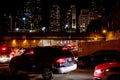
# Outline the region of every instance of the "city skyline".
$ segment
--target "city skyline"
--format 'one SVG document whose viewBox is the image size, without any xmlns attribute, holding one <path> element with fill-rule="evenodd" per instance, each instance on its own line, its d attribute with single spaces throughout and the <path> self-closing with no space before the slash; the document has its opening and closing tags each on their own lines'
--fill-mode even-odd
<svg viewBox="0 0 120 80">
<path fill-rule="evenodd" d="M 51 39 L 54 38 L 54 39 L 62 39 L 62 38 L 65 38 L 65 39 L 76 39 L 77 38 L 77 39 L 79 38 L 80 39 L 82 36 L 85 36 L 88 35 L 88 36 L 94 36 L 92 37 L 93 38 L 93 41 L 95 39 L 95 40 L 98 40 L 98 39 L 96 39 L 98 37 L 94 35 L 90 35 L 89 32 L 88 33 L 84 33 L 82 34 L 82 32 L 81 33 L 79 32 L 78 34 L 77 31 L 72 33 L 70 32 L 70 35 L 69 32 L 63 32 L 63 31 L 59 32 L 58 34 L 53 32 L 53 33 L 52 32 L 49 32 L 47 33 L 47 32 L 38 32 L 36 33 L 35 31 L 33 32 L 33 33 L 30 32 L 32 28 L 33 30 L 36 30 L 33 28 L 33 25 L 38 25 L 39 27 L 40 28 L 44 26 L 41 26 L 41 22 L 40 25 L 37 23 L 39 21 L 38 19 L 40 19 L 41 20 L 40 16 L 35 17 L 35 15 L 34 16 L 35 8 L 36 8 L 36 5 L 34 5 L 29 8 L 29 7 L 27 7 L 26 6 L 25 7 L 21 5 L 22 6 L 22 8 L 18 9 L 22 11 L 18 12 L 20 14 L 20 16 L 18 14 L 16 18 L 16 15 L 15 16 L 9 16 L 8 14 L 6 17 L 7 17 L 9 23 L 6 23 L 3 21 L 3 19 L 1 19 L 2 22 L 0 23 L 1 24 L 2 22 L 4 22 L 5 24 L 7 24 L 9 27 L 11 26 L 12 28 L 14 28 L 14 29 L 11 29 L 11 32 L 7 32 L 8 29 L 8 27 L 4 25 L 4 26 L 2 26 L 0 25 L 0 32 L 1 32 L 0 36 L 5 36 L 5 37 L 3 37 L 3 39 L 6 39 L 6 35 L 8 38 L 7 40 L 11 40 L 12 43 L 12 39 L 16 38 L 16 39 L 20 39 L 23 40 L 23 39 L 40 39 L 40 38 L 49 39 L 51 38 Z M 112 13 L 113 15 L 108 15 L 108 14 L 105 15 L 110 16 L 110 17 L 106 17 L 104 16 L 104 17 L 102 17 L 102 20 L 105 23 L 101 25 L 104 25 L 102 27 L 103 30 L 105 26 L 105 29 L 107 30 L 107 33 L 109 30 L 120 30 L 119 23 L 120 20 L 119 20 L 120 18 L 119 18 L 120 16 L 119 16 L 119 12 L 120 12 L 119 10 L 119 5 L 118 5 L 119 3 L 114 4 L 115 7 L 114 7 L 115 8 L 114 11 L 112 11 Z M 85 23 L 87 21 L 87 18 L 88 20 L 92 19 L 92 20 L 96 18 L 94 18 L 95 15 L 93 14 L 93 12 L 98 12 L 93 10 L 95 10 L 98 9 L 98 7 L 97 6 L 99 6 L 100 7 L 100 5 L 96 4 L 97 6 L 96 7 L 94 1 L 91 6 L 90 5 L 88 9 L 91 8 L 92 10 L 91 10 L 90 11 L 88 10 L 88 12 L 87 13 L 85 13 L 87 11 L 85 10 L 85 12 L 84 12 L 84 10 L 81 10 L 81 13 L 84 13 L 80 17 L 81 20 L 79 20 L 79 24 L 81 24 L 81 27 L 84 27 L 84 24 L 81 24 L 82 22 Z M 44 6 L 44 9 L 43 9 L 45 13 L 44 14 L 49 14 L 46 11 L 48 11 L 48 10 L 46 10 L 46 8 L 49 9 L 50 7 L 47 6 L 52 5 L 52 1 L 51 4 L 49 4 L 49 1 L 51 1 L 51 0 L 47 0 L 48 2 L 46 3 L 46 1 L 43 0 L 45 4 L 46 3 Z M 69 9 L 70 9 L 70 11 L 73 10 L 73 13 L 76 14 L 74 13 L 76 11 L 74 10 L 75 9 L 74 7 L 73 8 L 68 8 L 68 7 L 71 7 L 69 5 L 66 5 L 67 7 L 66 7 L 65 11 L 66 11 L 65 14 L 63 14 L 64 15 L 63 18 L 65 18 L 66 20 L 68 19 L 67 16 L 65 16 L 65 14 L 67 14 L 67 10 L 68 10 L 68 14 L 69 14 Z M 98 28 L 98 25 L 99 25 L 99 20 L 97 20 L 98 23 L 96 23 L 96 21 L 92 21 L 95 22 L 96 24 L 94 25 L 94 27 L 93 27 L 93 24 L 91 23 L 90 27 L 89 28 L 91 32 L 91 28 L 93 32 L 93 28 L 96 28 L 97 27 Z M 29 11 L 30 8 L 30 12 L 27 13 L 33 14 L 32 17 L 31 16 L 28 18 L 23 17 L 23 14 L 26 14 L 26 11 Z M 59 10 L 58 6 L 60 5 L 56 6 L 55 8 L 53 4 L 53 8 L 50 10 L 51 12 L 52 13 L 52 10 L 56 10 L 57 9 Z M 75 21 L 75 19 L 71 19 L 73 16 L 70 15 L 71 17 L 70 17 L 70 21 L 73 22 Z M 55 12 L 57 12 L 57 11 L 53 11 L 53 14 L 51 14 L 52 16 L 56 16 L 56 13 Z M 13 19 L 13 22 L 14 24 L 12 24 L 14 26 L 8 25 L 8 24 L 11 23 Z M 77 9 L 79 9 L 79 10 L 76 10 L 80 12 L 80 7 L 78 7 L 78 5 L 76 7 L 77 7 Z M 88 15 L 88 12 L 90 12 L 90 14 L 93 14 L 94 16 L 91 15 Z M 59 6 L 62 7 L 62 9 L 64 9 L 65 5 L 64 6 Z M 18 19 L 19 22 L 17 23 L 17 21 L 15 19 Z M 50 37 L 46 37 L 47 35 L 50 35 Z M 15 18 L 14 21 L 13 18 L 10 17 L 14 17 Z M 47 17 L 46 20 L 50 20 Z M 65 0 L 66 2 L 70 0 Z M 29 29 L 27 28 L 29 24 Z M 110 11 L 112 8 L 109 8 Z M 58 12 L 57 14 L 59 15 L 59 11 Z M 18 30 L 18 28 L 20 29 L 21 28 L 21 30 Z M 71 4 L 72 2 L 67 4 Z M 26 29 L 24 28 L 24 26 L 26 27 Z M 59 0 L 58 1 L 57 3 L 59 3 Z M 36 1 L 36 0 L 33 0 L 33 1 Z M 75 1 L 78 1 L 78 0 L 75 0 Z M 43 17 L 45 19 L 46 16 L 45 17 Z M 67 21 L 64 21 L 66 23 Z M 45 24 L 48 24 L 45 22 Z M 70 23 L 70 25 L 73 25 Z M 56 26 L 53 26 L 53 27 L 56 27 Z M 94 30 L 94 33 L 96 30 Z M 100 34 L 103 34 L 103 33 L 100 33 Z M 59 36 L 62 35 L 62 37 Z M 54 36 L 57 36 L 57 37 L 54 37 Z M 36 22 L 35 19 L 37 20 Z M 4 29 L 6 28 L 7 30 Z M 52 38 L 51 35 L 53 36 Z M 92 0 L 93 2 L 94 0 Z M 103 6 L 104 7 L 105 4 Z M 19 7 L 18 5 L 17 7 Z M 113 7 L 112 5 L 111 7 Z M 82 6 L 81 8 L 83 8 Z M 93 7 L 92 9 L 91 7 Z M 12 10 L 14 10 L 13 8 Z M 31 11 L 31 9 L 33 10 Z M 116 14 L 118 14 L 117 16 Z M 49 18 L 50 16 L 48 16 Z M 17 27 L 16 25 L 18 25 Z M 50 27 L 49 25 L 48 27 Z M 27 30 L 29 30 L 28 32 Z M 40 34 L 38 35 L 38 33 Z M 49 42 L 51 42 L 50 40 Z M 84 0 L 87 1 L 87 0 Z M 78 3 L 79 4 L 80 2 Z M 84 31 L 84 28 L 83 28 Z M 101 1 L 99 0 L 99 1 Z M 32 3 L 33 4 L 33 2 Z M 61 4 L 62 5 L 62 3 Z M 55 19 L 57 19 L 55 18 Z M 51 21 L 52 22 L 52 20 Z M 60 21 L 58 20 L 58 21 Z M 16 28 L 16 30 L 15 29 Z M 39 30 L 40 31 L 40 29 Z M 12 35 L 12 34 L 14 34 Z M 87 34 L 85 35 L 85 34 Z M 96 37 L 94 38 L 94 37 Z M 28 2 L 29 3 L 29 2 Z M 75 3 L 75 2 L 74 2 Z M 1 3 L 2 4 L 2 3 Z M 65 3 L 64 3 L 65 4 Z M 17 5 L 17 4 L 16 4 Z M 43 4 L 42 4 L 43 5 Z M 48 4 L 48 5 L 47 4 Z M 109 4 L 110 5 L 110 4 Z M 10 6 L 10 5 L 9 5 Z M 73 6 L 73 5 L 72 5 Z M 88 5 L 87 5 L 88 6 Z M 2 8 L 2 7 L 1 7 Z M 100 8 L 99 8 L 100 9 Z M 61 9 L 60 10 L 61 10 Z M 16 11 L 17 12 L 17 11 Z M 93 11 L 93 12 L 92 12 Z M 55 15 L 54 14 L 55 14 Z M 61 15 L 60 15 L 61 16 Z M 1 16 L 0 16 L 1 17 Z M 86 17 L 85 17 L 86 16 Z M 53 17 L 52 17 L 53 18 Z M 78 17 L 77 17 L 78 18 Z M 61 20 L 61 19 L 60 19 Z M 76 22 L 77 22 L 77 21 Z M 19 23 L 20 23 L 20 24 Z M 25 26 L 26 25 L 26 26 Z M 36 27 L 36 26 L 35 27 Z M 65 26 L 64 27 L 65 27 Z M 92 27 L 91 27 L 92 26 Z M 21 28 L 22 27 L 22 28 Z M 82 29 L 82 28 L 81 29 Z M 16 31 L 17 30 L 17 31 Z M 49 30 L 50 31 L 50 30 Z M 35 32 L 35 33 L 34 32 Z M 51 33 L 51 34 L 50 34 Z M 105 35 L 105 34 L 104 35 Z M 11 37 L 10 37 L 11 36 Z M 60 38 L 59 37 L 60 37 Z"/>
<path fill-rule="evenodd" d="M 73 7 L 71 6 L 75 5 L 75 11 L 74 16 L 76 16 L 76 21 L 74 18 L 75 24 L 76 25 L 78 26 L 73 28 L 76 28 L 74 29 L 79 28 L 80 25 L 83 26 L 85 25 L 83 25 L 85 22 L 83 24 L 80 22 L 81 24 L 77 24 L 78 22 L 77 20 L 79 15 L 81 15 L 80 12 L 80 8 L 81 10 L 85 8 L 89 10 L 90 13 L 90 11 L 100 13 L 101 16 L 102 10 L 104 14 L 105 13 L 108 11 L 108 14 L 110 9 L 111 11 L 111 7 L 109 10 L 106 10 L 105 5 L 105 3 L 102 3 L 106 1 L 104 0 L 84 0 L 84 2 L 79 0 L 63 0 L 65 1 L 61 0 L 27 0 L 25 1 L 18 1 L 16 4 L 12 5 L 13 3 L 9 3 L 9 7 L 11 4 L 12 6 L 10 8 L 6 7 L 3 8 L 4 12 L 3 14 L 6 14 L 8 18 L 13 17 L 11 18 L 13 22 L 14 23 L 10 23 L 9 26 L 14 25 L 10 28 L 12 29 L 12 27 L 16 28 L 17 27 L 22 28 L 20 29 L 26 29 L 28 26 L 30 30 L 31 28 L 32 30 L 33 26 L 39 26 L 39 28 L 42 28 L 44 26 L 51 27 L 52 30 L 52 28 L 51 26 L 58 28 L 56 26 L 60 27 L 60 30 L 64 30 L 62 29 L 67 25 L 65 24 L 69 24 L 69 28 L 71 31 L 73 26 L 71 26 L 73 21 L 72 19 L 73 15 L 72 16 L 73 12 L 68 12 L 74 9 L 71 8 Z M 57 6 L 54 10 L 52 14 L 51 13 L 52 7 L 55 3 Z M 56 17 L 54 16 L 59 16 L 59 20 L 57 17 L 55 18 L 54 19 L 55 20 L 50 20 L 50 15 L 53 19 L 53 16 Z M 70 19 L 68 22 L 67 18 L 68 14 L 72 14 L 68 16 L 71 18 Z M 56 10 L 60 12 L 58 13 L 60 14 L 55 14 Z M 57 21 L 59 22 L 57 24 L 60 23 L 60 25 L 56 25 L 56 20 Z M 57 7 L 60 7 L 59 10 L 57 10 Z M 49 22 L 53 21 L 55 22 L 51 23 Z M 89 15 L 87 12 L 86 16 Z M 20 5 L 16 6 L 15 5 L 19 4 Z M 18 22 L 15 20 L 19 20 L 19 22 Z M 29 16 L 27 16 L 25 15 L 28 15 L 29 13 Z M 2 5 L 1 9 L 3 7 Z M 25 19 L 25 16 L 27 17 Z M 89 20 L 88 24 L 90 22 Z M 55 23 L 54 26 L 53 23 L 54 23 Z M 50 25 L 48 24 L 52 24 L 52 25 Z M 48 31 L 50 29 L 49 27 Z M 88 17 L 91 18 L 93 17 Z M 8 21 L 10 22 L 9 19 Z M 64 20 L 65 18 L 66 20 Z M 20 27 L 21 25 L 22 27 Z M 25 27 L 26 27 L 26 28 L 23 28 Z M 81 4 L 83 5 L 80 5 Z M 14 6 L 14 9 L 13 7 Z M 62 21 L 64 22 L 61 22 Z"/>
</svg>

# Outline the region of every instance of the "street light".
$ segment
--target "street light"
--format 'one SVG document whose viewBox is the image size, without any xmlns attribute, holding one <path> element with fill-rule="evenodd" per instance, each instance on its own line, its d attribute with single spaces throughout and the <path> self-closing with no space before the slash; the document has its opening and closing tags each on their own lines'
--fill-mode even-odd
<svg viewBox="0 0 120 80">
<path fill-rule="evenodd" d="M 25 28 L 25 22 L 26 18 L 24 16 L 22 19 L 24 22 L 24 30 Z"/>
<path fill-rule="evenodd" d="M 102 31 L 103 34 L 106 34 L 107 32 L 106 28 L 105 30 L 104 28 Z"/>
<path fill-rule="evenodd" d="M 102 34 L 106 34 L 107 33 L 107 29 L 106 28 L 102 28 Z"/>
<path fill-rule="evenodd" d="M 104 40 L 106 40 L 106 36 L 108 31 L 106 30 L 108 29 L 102 29 L 102 33 L 104 38 Z"/>
</svg>

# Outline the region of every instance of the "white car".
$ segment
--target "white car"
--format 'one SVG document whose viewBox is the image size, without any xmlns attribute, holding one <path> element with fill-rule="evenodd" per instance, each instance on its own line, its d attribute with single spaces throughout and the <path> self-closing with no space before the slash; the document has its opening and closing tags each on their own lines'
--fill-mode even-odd
<svg viewBox="0 0 120 80">
<path fill-rule="evenodd" d="M 1 55 L 0 58 L 0 63 L 6 63 L 10 61 L 13 56 L 3 55 Z"/>
</svg>

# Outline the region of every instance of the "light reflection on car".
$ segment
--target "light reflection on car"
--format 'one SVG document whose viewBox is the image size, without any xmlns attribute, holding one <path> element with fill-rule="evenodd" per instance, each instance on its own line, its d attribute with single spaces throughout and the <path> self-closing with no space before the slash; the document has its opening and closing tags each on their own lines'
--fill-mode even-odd
<svg viewBox="0 0 120 80">
<path fill-rule="evenodd" d="M 10 61 L 11 59 L 12 58 L 6 55 L 2 55 L 1 57 L 0 55 L 0 63 L 5 63 Z"/>
<path fill-rule="evenodd" d="M 107 63 L 103 63 L 96 66 L 94 72 L 94 76 L 93 80 L 120 80 L 120 63 L 118 62 L 109 62 Z"/>
<path fill-rule="evenodd" d="M 120 51 L 114 50 L 101 50 L 97 51 L 91 54 L 83 56 L 79 56 L 78 59 L 78 66 L 81 67 L 94 67 L 99 64 L 106 62 L 118 61 L 119 60 L 120 52 Z"/>
</svg>

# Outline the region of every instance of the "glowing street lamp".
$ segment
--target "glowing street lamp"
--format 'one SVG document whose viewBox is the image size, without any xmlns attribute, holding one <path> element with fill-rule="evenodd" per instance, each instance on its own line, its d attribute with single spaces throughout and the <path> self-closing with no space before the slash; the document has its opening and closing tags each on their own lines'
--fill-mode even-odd
<svg viewBox="0 0 120 80">
<path fill-rule="evenodd" d="M 103 34 L 106 34 L 107 32 L 106 28 L 105 30 L 104 28 L 102 31 Z"/>
<path fill-rule="evenodd" d="M 101 31 L 104 33 L 106 33 L 106 30 Z"/>
<path fill-rule="evenodd" d="M 22 20 L 25 21 L 26 19 L 27 18 L 23 17 Z"/>
<path fill-rule="evenodd" d="M 103 29 L 102 32 L 104 40 L 106 40 L 107 32 L 108 32 L 107 29 Z"/>
<path fill-rule="evenodd" d="M 25 28 L 25 22 L 26 18 L 24 16 L 22 19 L 24 22 L 24 30 Z"/>
</svg>

